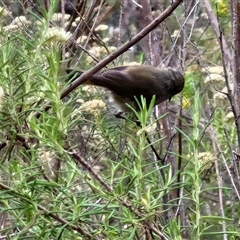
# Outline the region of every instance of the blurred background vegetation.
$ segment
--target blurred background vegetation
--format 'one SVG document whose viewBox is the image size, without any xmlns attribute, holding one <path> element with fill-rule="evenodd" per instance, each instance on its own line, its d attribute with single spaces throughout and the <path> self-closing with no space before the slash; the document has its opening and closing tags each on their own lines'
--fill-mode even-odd
<svg viewBox="0 0 240 240">
<path fill-rule="evenodd" d="M 183 92 L 172 99 L 155 107 L 153 111 L 144 107 L 137 117 L 141 123 L 140 127 L 130 120 L 115 119 L 109 108 L 108 92 L 100 88 L 80 86 L 62 98 L 62 93 L 71 84 L 65 71 L 69 67 L 87 71 L 129 41 L 171 5 L 169 0 L 81 0 L 7 1 L 0 1 L 0 199 L 0 239 L 195 239 L 240 239 L 240 188 L 238 143 L 236 121 L 229 95 L 234 89 L 234 78 L 232 68 L 224 60 L 223 41 L 229 49 L 233 45 L 231 7 L 227 0 L 186 0 L 164 21 L 141 40 L 105 67 L 138 64 L 177 68 L 185 71 L 185 86 Z M 216 37 L 217 28 L 221 33 L 220 38 Z"/>
</svg>

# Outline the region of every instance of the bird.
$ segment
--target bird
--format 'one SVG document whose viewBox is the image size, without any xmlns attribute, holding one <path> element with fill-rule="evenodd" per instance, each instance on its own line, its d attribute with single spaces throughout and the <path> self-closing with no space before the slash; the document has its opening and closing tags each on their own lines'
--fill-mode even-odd
<svg viewBox="0 0 240 240">
<path fill-rule="evenodd" d="M 82 84 L 102 87 L 107 89 L 109 93 L 110 105 L 115 105 L 117 109 L 114 114 L 118 118 L 124 118 L 123 115 L 133 111 L 126 104 L 130 105 L 133 108 L 138 111 L 140 110 L 136 100 L 141 103 L 141 95 L 146 99 L 147 106 L 149 106 L 154 94 L 156 98 L 154 106 L 166 100 L 170 101 L 173 96 L 181 92 L 184 87 L 184 76 L 182 72 L 173 68 L 160 68 L 147 65 L 127 65 L 125 66 L 118 66 L 106 69 L 103 70 L 94 74 L 85 82 Z M 69 75 L 69 77 L 72 81 L 78 78 L 84 71 L 80 71 L 72 69 L 67 69 L 66 71 Z"/>
</svg>

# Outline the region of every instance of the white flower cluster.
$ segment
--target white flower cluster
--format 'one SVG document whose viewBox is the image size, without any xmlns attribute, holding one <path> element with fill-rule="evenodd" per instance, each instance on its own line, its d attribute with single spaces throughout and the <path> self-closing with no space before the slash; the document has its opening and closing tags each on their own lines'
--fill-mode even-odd
<svg viewBox="0 0 240 240">
<path fill-rule="evenodd" d="M 2 87 L 0 85 L 0 101 L 1 101 L 4 95 L 4 92 Z"/>
<path fill-rule="evenodd" d="M 6 8 L 2 7 L 0 7 L 0 14 L 2 17 L 6 17 L 11 15 L 11 11 L 10 13 Z"/>
<path fill-rule="evenodd" d="M 211 83 L 219 85 L 218 84 L 220 83 L 221 85 L 224 81 L 223 75 L 222 77 L 220 74 L 213 73 L 209 75 L 209 77 L 208 75 L 204 81 L 205 84 L 210 84 L 208 83 L 212 84 Z"/>
<path fill-rule="evenodd" d="M 198 155 L 198 160 L 201 165 L 201 170 L 206 170 L 211 168 L 212 164 L 213 164 L 215 159 L 214 155 L 210 152 L 199 152 Z M 193 161 L 193 154 L 188 154 L 187 157 L 188 159 Z"/>
<path fill-rule="evenodd" d="M 19 26 L 19 27 L 24 26 L 28 26 L 30 23 L 26 18 L 25 16 L 21 16 L 14 18 L 11 24 Z"/>
<path fill-rule="evenodd" d="M 61 21 L 63 15 L 61 14 L 63 13 L 54 13 L 52 16 L 52 21 L 58 22 Z M 71 16 L 72 15 L 66 14 L 64 16 L 64 20 L 66 20 L 67 21 Z"/>
<path fill-rule="evenodd" d="M 105 103 L 101 100 L 94 99 L 94 100 L 84 102 L 81 106 L 80 109 L 81 110 L 85 112 L 91 113 L 92 114 L 97 113 L 95 112 L 106 107 Z"/>
<path fill-rule="evenodd" d="M 100 25 L 99 25 L 93 30 L 98 31 L 106 31 L 108 29 L 108 25 L 102 24 Z"/>
<path fill-rule="evenodd" d="M 123 61 L 123 65 L 122 63 L 123 67 L 125 65 L 132 66 L 137 65 L 141 65 L 141 63 L 137 62 L 133 62 Z"/>
<path fill-rule="evenodd" d="M 205 78 L 204 83 L 213 94 L 213 97 L 215 106 L 223 106 L 225 110 L 229 105 L 229 102 L 227 94 L 228 94 L 228 90 L 226 86 L 225 79 L 223 76 L 224 72 L 224 71 L 223 67 L 219 66 L 214 66 L 203 70 L 203 71 L 208 73 L 208 76 Z M 230 90 L 233 87 L 231 82 L 232 76 L 228 71 L 228 75 L 229 79 L 228 79 Z"/>
<path fill-rule="evenodd" d="M 157 123 L 153 123 L 149 125 L 145 128 L 141 129 L 137 131 L 137 136 L 141 136 L 140 135 L 145 133 L 150 134 L 156 133 L 157 131 Z"/>
<path fill-rule="evenodd" d="M 228 91 L 226 87 L 224 87 L 220 92 L 216 92 L 213 97 L 215 105 L 218 106 L 222 106 L 222 107 L 224 106 L 225 108 L 229 106 L 229 102 L 228 97 L 227 95 Z"/>
<path fill-rule="evenodd" d="M 98 46 L 93 46 L 89 51 L 90 55 L 91 54 L 98 59 L 100 59 L 104 57 L 102 56 L 106 56 L 108 53 L 106 49 L 106 48 Z M 88 62 L 89 64 L 94 62 L 94 60 L 91 56 L 87 56 L 86 60 L 87 64 Z M 116 52 L 116 47 L 112 46 L 110 46 L 107 48 L 110 53 L 114 52 L 115 50 Z"/>
<path fill-rule="evenodd" d="M 101 110 L 105 108 L 106 106 L 106 104 L 101 100 L 96 99 L 88 101 L 84 101 L 83 99 L 79 99 L 76 101 L 82 103 L 82 105 L 72 113 L 72 118 L 78 117 L 78 116 L 84 112 L 84 113 L 89 114 L 95 115 L 95 116 L 99 114 Z"/>
<path fill-rule="evenodd" d="M 222 77 L 223 72 L 223 68 L 220 66 L 216 66 L 218 67 L 210 67 L 204 71 L 209 73 L 209 74 L 204 81 L 204 84 L 211 88 L 210 89 L 210 90 L 215 93 L 217 91 L 214 89 L 218 89 L 219 90 L 223 88 L 225 84 L 225 80 L 223 76 Z"/>
<path fill-rule="evenodd" d="M 230 124 L 234 124 L 235 122 L 235 118 L 233 112 L 232 111 L 228 113 L 225 117 L 225 122 Z"/>
<path fill-rule="evenodd" d="M 71 33 L 70 32 L 66 32 L 64 29 L 56 27 L 52 27 L 51 29 L 50 27 L 46 33 L 45 38 L 45 42 L 49 42 L 49 41 L 53 42 L 57 42 L 63 44 L 67 42 L 71 37 Z"/>
<path fill-rule="evenodd" d="M 12 22 L 7 26 L 4 27 L 4 30 L 7 32 L 12 32 L 24 28 L 28 27 L 30 25 L 30 21 L 27 20 L 25 16 L 21 16 L 14 18 Z"/>
</svg>

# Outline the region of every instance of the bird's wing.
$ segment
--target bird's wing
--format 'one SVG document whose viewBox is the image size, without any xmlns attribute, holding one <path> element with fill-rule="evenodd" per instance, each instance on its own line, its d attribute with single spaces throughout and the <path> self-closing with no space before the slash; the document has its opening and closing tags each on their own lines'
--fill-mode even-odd
<svg viewBox="0 0 240 240">
<path fill-rule="evenodd" d="M 117 68 L 109 69 L 93 76 L 92 81 L 96 84 L 103 87 L 107 88 L 120 95 L 123 95 L 130 98 L 130 99 L 134 99 L 134 95 L 138 98 L 142 95 L 146 98 L 152 98 L 153 95 L 158 93 L 155 91 L 157 91 L 156 87 L 159 89 L 165 88 L 163 83 L 162 88 L 159 84 L 161 85 L 160 80 L 158 83 L 158 86 L 155 85 L 154 81 L 150 81 L 151 76 L 147 78 L 149 79 L 144 79 L 140 74 L 138 78 L 130 72 L 127 71 L 127 67 L 119 67 Z"/>
</svg>

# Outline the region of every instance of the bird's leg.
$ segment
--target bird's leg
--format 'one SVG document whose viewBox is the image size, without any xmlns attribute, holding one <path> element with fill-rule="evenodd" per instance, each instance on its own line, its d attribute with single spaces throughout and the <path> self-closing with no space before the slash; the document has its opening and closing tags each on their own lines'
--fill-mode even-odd
<svg viewBox="0 0 240 240">
<path fill-rule="evenodd" d="M 119 111 L 115 114 L 114 115 L 116 118 L 120 118 L 126 120 L 126 117 L 122 116 L 124 115 L 121 115 L 125 113 L 123 111 Z"/>
</svg>

